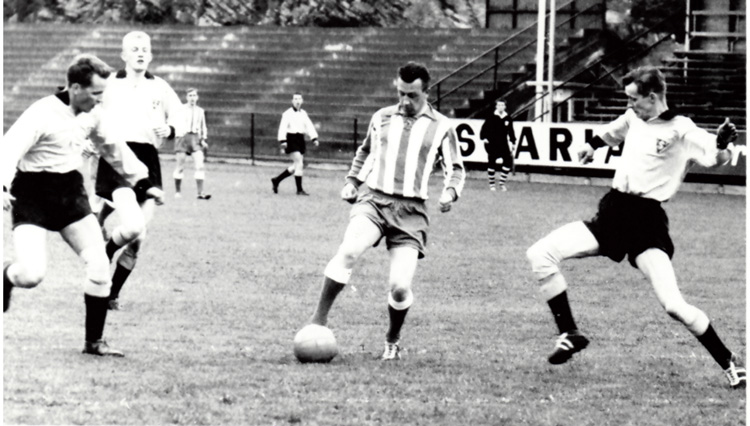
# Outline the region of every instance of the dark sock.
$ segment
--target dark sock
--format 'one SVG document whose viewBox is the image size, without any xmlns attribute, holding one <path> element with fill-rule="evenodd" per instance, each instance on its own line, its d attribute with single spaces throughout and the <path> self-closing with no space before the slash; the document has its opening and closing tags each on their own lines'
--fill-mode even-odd
<svg viewBox="0 0 750 426">
<path fill-rule="evenodd" d="M 87 342 L 95 342 L 102 339 L 103 332 L 106 320 L 108 305 L 108 299 L 85 294 L 84 296 L 86 309 L 85 328 L 85 338 Z"/>
<path fill-rule="evenodd" d="M 132 270 L 126 268 L 118 263 L 114 272 L 112 280 L 112 286 L 109 298 L 109 300 L 113 300 L 118 298 L 121 290 L 125 282 L 129 276 Z"/>
<path fill-rule="evenodd" d="M 713 328 L 710 323 L 705 333 L 697 338 L 701 344 L 705 347 L 719 365 L 724 369 L 728 368 L 732 353 L 723 343 Z"/>
<path fill-rule="evenodd" d="M 389 305 L 388 306 L 388 310 L 389 314 L 390 322 L 389 328 L 386 334 L 386 341 L 390 343 L 395 343 L 399 341 L 400 337 L 400 331 L 403 325 L 404 321 L 409 309 L 398 310 Z"/>
<path fill-rule="evenodd" d="M 329 312 L 338 294 L 344 289 L 346 285 L 335 281 L 325 276 L 325 278 L 318 305 L 311 321 L 313 324 L 326 325 Z"/>
<path fill-rule="evenodd" d="M 276 182 L 280 182 L 279 183 L 288 177 L 292 175 L 292 173 L 287 170 L 289 169 L 285 169 L 282 173 L 275 178 Z"/>
<path fill-rule="evenodd" d="M 576 330 L 578 329 L 573 318 L 572 313 L 570 308 L 566 290 L 560 294 L 554 297 L 547 302 L 552 312 L 555 321 L 559 330 L 560 334 Z"/>
<path fill-rule="evenodd" d="M 298 192 L 302 192 L 303 191 L 302 182 L 302 176 L 295 176 L 295 180 Z"/>
<path fill-rule="evenodd" d="M 113 257 L 117 250 L 121 248 L 121 246 L 120 246 L 115 243 L 113 238 L 110 238 L 106 246 L 106 253 L 110 262 L 113 258 Z"/>
<path fill-rule="evenodd" d="M 175 189 L 176 193 L 180 193 L 181 191 L 181 179 L 175 179 Z"/>
</svg>

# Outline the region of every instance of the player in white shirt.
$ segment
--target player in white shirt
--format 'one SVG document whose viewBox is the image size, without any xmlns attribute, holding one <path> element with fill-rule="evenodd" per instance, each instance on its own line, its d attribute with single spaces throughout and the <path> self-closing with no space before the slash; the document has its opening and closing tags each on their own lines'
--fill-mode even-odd
<svg viewBox="0 0 750 426">
<path fill-rule="evenodd" d="M 292 107 L 287 110 L 283 113 L 278 132 L 278 139 L 280 143 L 282 153 L 287 153 L 294 162 L 277 177 L 271 179 L 273 192 L 278 194 L 278 186 L 285 178 L 294 175 L 297 189 L 297 195 L 301 195 L 305 196 L 309 195 L 303 188 L 302 182 L 303 176 L 304 156 L 306 149 L 305 136 L 309 137 L 315 146 L 319 145 L 317 132 L 306 111 L 301 109 L 303 98 L 301 93 L 294 93 L 292 100 Z"/>
<path fill-rule="evenodd" d="M 660 303 L 671 317 L 680 322 L 695 336 L 722 368 L 732 389 L 746 386 L 744 362 L 724 345 L 704 312 L 685 301 L 679 289 L 671 261 L 674 249 L 669 233 L 667 216 L 660 205 L 675 195 L 690 165 L 694 163 L 709 167 L 726 163 L 732 155 L 727 149 L 728 143 L 737 137 L 736 127 L 727 119 L 718 129 L 717 136 L 699 128 L 688 118 L 668 109 L 666 98 L 666 84 L 663 74 L 655 67 L 643 67 L 630 72 L 624 80 L 629 109 L 624 114 L 598 131 L 596 137 L 579 151 L 579 159 L 586 164 L 592 160 L 595 149 L 605 146 L 616 146 L 624 142 L 622 155 L 614 176 L 611 191 L 601 199 L 597 215 L 590 220 L 570 223 L 554 231 L 531 246 L 526 253 L 533 271 L 541 286 L 541 293 L 548 303 L 560 333 L 548 362 L 561 365 L 587 346 L 590 341 L 577 329 L 567 298 L 567 284 L 557 265 L 563 260 L 593 256 L 606 256 L 618 262 L 627 256 L 631 265 L 639 269 L 650 282 Z"/>
<path fill-rule="evenodd" d="M 458 139 L 450 119 L 435 110 L 427 101 L 430 74 L 422 64 L 410 62 L 398 70 L 396 86 L 399 103 L 379 110 L 373 116 L 365 139 L 357 151 L 341 194 L 343 199 L 354 204 L 343 240 L 336 254 L 329 262 L 324 271 L 324 283 L 317 307 L 311 320 L 313 324 L 326 325 L 329 312 L 335 299 L 349 281 L 355 264 L 365 251 L 384 240 L 390 255 L 389 289 L 387 298 L 389 321 L 382 360 L 388 361 L 400 358 L 400 333 L 407 313 L 413 302 L 412 282 L 419 258 L 424 258 L 429 220 L 427 206 L 429 179 L 438 158 L 444 173 L 444 186 L 439 200 L 440 212 L 447 212 L 460 195 L 465 182 L 465 172 L 458 144 Z M 368 189 L 358 196 L 358 187 L 364 183 Z"/>
<path fill-rule="evenodd" d="M 8 130 L 3 139 L 2 156 L 3 208 L 12 211 L 13 234 L 15 261 L 4 264 L 3 273 L 4 295 L 4 311 L 8 310 L 13 287 L 34 288 L 44 279 L 47 267 L 46 240 L 48 231 L 59 232 L 68 244 L 85 263 L 86 277 L 84 288 L 86 311 L 84 353 L 103 356 L 123 356 L 122 352 L 112 349 L 102 338 L 108 306 L 108 296 L 110 291 L 109 262 L 96 218 L 92 213 L 81 175 L 78 171 L 82 164 L 84 151 L 96 151 L 121 177 L 132 194 L 134 185 L 138 194 L 160 198 L 163 193 L 149 182 L 146 166 L 142 164 L 122 141 L 106 134 L 99 105 L 111 70 L 104 62 L 91 55 L 79 55 L 68 69 L 66 90 L 40 100 L 31 105 Z M 138 237 L 136 232 L 127 238 Z"/>
<path fill-rule="evenodd" d="M 103 97 L 103 107 L 111 120 L 107 120 L 109 132 L 124 140 L 136 155 L 149 169 L 149 179 L 157 188 L 162 188 L 162 177 L 158 151 L 164 140 L 182 136 L 184 132 L 183 124 L 182 103 L 177 95 L 167 82 L 149 72 L 148 67 L 153 58 L 150 37 L 142 31 L 133 31 L 123 36 L 121 56 L 125 64 L 125 69 L 119 71 L 110 78 Z M 119 257 L 112 279 L 112 290 L 110 296 L 110 309 L 120 310 L 119 296 L 121 289 L 133 270 L 147 231 L 144 231 L 136 240 L 128 243 L 118 239 L 115 233 L 107 244 L 107 253 L 111 258 L 122 246 L 126 245 Z M 121 208 L 122 204 L 119 189 L 123 187 L 122 181 L 106 162 L 100 161 L 96 181 L 97 195 L 112 202 L 121 221 L 127 222 L 130 218 Z M 138 200 L 147 226 L 153 218 L 156 202 L 139 196 Z M 101 226 L 113 211 L 109 204 L 105 204 L 98 216 Z M 126 200 L 130 205 L 133 200 Z"/>
</svg>

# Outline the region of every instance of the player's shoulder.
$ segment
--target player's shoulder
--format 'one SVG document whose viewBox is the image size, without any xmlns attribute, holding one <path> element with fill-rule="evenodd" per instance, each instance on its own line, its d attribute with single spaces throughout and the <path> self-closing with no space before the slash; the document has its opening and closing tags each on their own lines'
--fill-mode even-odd
<svg viewBox="0 0 750 426">
<path fill-rule="evenodd" d="M 395 115 L 399 110 L 399 108 L 398 104 L 394 104 L 396 105 L 392 105 L 380 108 L 381 109 L 377 110 L 373 116 L 388 117 Z"/>
</svg>

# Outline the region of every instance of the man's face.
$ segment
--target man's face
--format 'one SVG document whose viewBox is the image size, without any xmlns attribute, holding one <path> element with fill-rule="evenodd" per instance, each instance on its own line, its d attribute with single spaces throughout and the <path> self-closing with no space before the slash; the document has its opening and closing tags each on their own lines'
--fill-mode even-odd
<svg viewBox="0 0 750 426">
<path fill-rule="evenodd" d="M 152 58 L 151 47 L 150 42 L 144 39 L 130 39 L 125 43 L 121 57 L 127 68 L 134 70 L 132 71 L 141 72 L 147 70 Z"/>
<path fill-rule="evenodd" d="M 406 83 L 399 77 L 396 82 L 396 86 L 398 94 L 400 107 L 406 116 L 415 116 L 424 107 L 427 98 L 427 94 L 423 89 L 423 83 L 421 79 L 417 79 L 410 83 Z"/>
<path fill-rule="evenodd" d="M 501 113 L 505 112 L 506 108 L 506 106 L 504 102 L 497 102 L 496 105 L 496 112 Z"/>
<path fill-rule="evenodd" d="M 97 104 L 101 103 L 103 93 L 108 81 L 97 74 L 93 74 L 91 82 L 91 86 L 84 87 L 77 83 L 74 83 L 69 90 L 71 97 L 71 105 L 76 113 L 81 112 L 90 112 Z"/>
<path fill-rule="evenodd" d="M 303 99 L 301 95 L 293 95 L 292 102 L 293 107 L 297 110 L 299 110 L 300 109 L 303 102 Z"/>
<path fill-rule="evenodd" d="M 633 109 L 637 117 L 645 121 L 646 121 L 652 118 L 656 115 L 655 111 L 656 97 L 654 93 L 644 96 L 638 93 L 638 86 L 634 83 L 630 83 L 625 88 L 625 93 L 628 99 L 628 107 Z"/>
<path fill-rule="evenodd" d="M 196 105 L 199 98 L 198 93 L 196 92 L 189 92 L 186 96 L 188 104 L 192 106 Z"/>
</svg>

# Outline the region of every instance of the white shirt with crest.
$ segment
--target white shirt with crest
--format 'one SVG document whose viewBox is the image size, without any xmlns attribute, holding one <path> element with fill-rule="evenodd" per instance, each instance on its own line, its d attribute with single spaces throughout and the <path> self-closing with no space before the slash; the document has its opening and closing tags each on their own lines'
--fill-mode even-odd
<svg viewBox="0 0 750 426">
<path fill-rule="evenodd" d="M 625 113 L 612 122 L 602 127 L 596 134 L 606 143 L 612 147 L 624 142 L 623 151 L 615 172 L 612 187 L 618 191 L 656 200 L 661 202 L 669 200 L 678 190 L 691 164 L 696 163 L 707 168 L 717 164 L 716 136 L 698 127 L 690 118 L 668 111 L 647 121 L 638 118 L 632 109 L 628 109 Z"/>
</svg>

